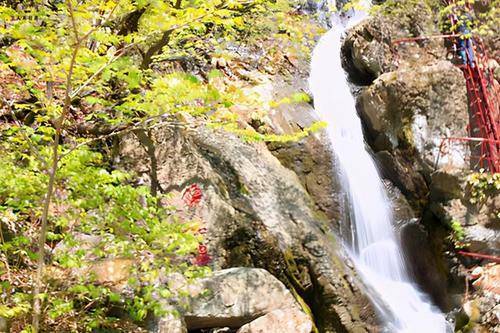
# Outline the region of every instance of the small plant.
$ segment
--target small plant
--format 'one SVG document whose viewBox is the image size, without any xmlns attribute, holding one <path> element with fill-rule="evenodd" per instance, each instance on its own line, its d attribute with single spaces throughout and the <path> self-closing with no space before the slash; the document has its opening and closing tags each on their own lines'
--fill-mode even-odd
<svg viewBox="0 0 500 333">
<path fill-rule="evenodd" d="M 476 205 L 480 207 L 487 203 L 488 199 L 493 197 L 499 193 L 500 189 L 500 173 L 495 173 L 493 174 L 482 170 L 479 172 L 470 174 L 467 178 L 467 189 L 466 189 L 469 194 L 470 199 L 469 200 L 471 204 Z M 495 217 L 500 219 L 500 209 L 494 212 Z"/>
<path fill-rule="evenodd" d="M 465 236 L 465 232 L 460 222 L 456 220 L 452 220 L 450 224 L 451 232 L 449 239 L 454 245 L 457 249 L 463 248 L 467 246 L 467 245 L 468 244 L 464 243 Z"/>
</svg>

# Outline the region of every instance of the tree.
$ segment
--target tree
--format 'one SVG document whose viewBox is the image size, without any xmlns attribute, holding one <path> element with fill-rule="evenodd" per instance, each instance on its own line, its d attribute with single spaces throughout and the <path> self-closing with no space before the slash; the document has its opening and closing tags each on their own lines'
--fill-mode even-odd
<svg viewBox="0 0 500 333">
<path fill-rule="evenodd" d="M 258 0 L 109 0 L 33 0 L 28 2 L 6 2 L 0 6 L 0 70 L 7 79 L 9 93 L 2 94 L 1 107 L 3 147 L 8 153 L 0 158 L 5 174 L 1 177 L 0 210 L 5 221 L 23 221 L 25 235 L 18 233 L 2 239 L 3 268 L 10 275 L 12 258 L 16 258 L 19 269 L 37 267 L 32 297 L 28 297 L 24 289 L 11 295 L 12 286 L 2 286 L 8 290 L 11 306 L 0 307 L 0 315 L 15 316 L 29 312 L 33 301 L 31 331 L 39 332 L 42 311 L 56 318 L 75 310 L 78 306 L 71 298 L 87 300 L 81 307 L 108 302 L 117 298 L 108 290 L 84 281 L 66 293 L 55 289 L 56 296 L 49 300 L 42 288 L 47 257 L 45 251 L 47 241 L 70 240 L 68 219 L 85 216 L 78 228 L 92 232 L 98 230 L 112 241 L 124 245 L 122 251 L 136 253 L 146 250 L 159 254 L 147 270 L 156 270 L 161 265 L 172 267 L 153 237 L 170 239 L 168 251 L 182 257 L 196 247 L 198 237 L 189 232 L 189 225 L 176 222 L 171 211 L 156 204 L 162 194 L 129 184 L 131 175 L 118 172 L 109 172 L 100 154 L 87 148 L 89 144 L 126 132 L 147 133 L 148 128 L 162 126 L 192 126 L 184 120 L 187 114 L 197 123 L 222 127 L 241 135 L 244 139 L 284 141 L 304 137 L 318 125 L 288 137 L 259 133 L 248 127 L 241 127 L 230 107 L 235 104 L 254 103 L 237 89 L 220 91 L 213 82 L 220 74 L 216 70 L 200 75 L 168 70 L 174 63 L 182 69 L 188 66 L 201 67 L 207 63 L 211 53 L 223 43 L 245 38 L 257 31 L 254 23 L 266 17 L 268 11 L 283 13 L 290 9 L 286 1 Z M 136 298 L 126 301 L 135 319 L 142 319 L 155 306 L 150 290 L 139 282 Z M 57 259 L 58 266 L 70 267 L 80 260 L 77 254 Z M 199 275 L 199 270 L 182 264 L 178 269 L 191 276 Z M 34 238 L 33 228 L 39 224 L 37 247 L 30 246 Z M 65 200 L 60 197 L 68 196 L 67 207 L 57 212 L 52 211 Z M 170 216 L 174 221 L 166 225 L 160 217 Z M 117 223 L 126 236 L 115 234 Z M 42 304 L 50 304 L 49 310 L 43 311 Z M 135 212 L 132 219 L 124 212 Z M 90 182 L 95 185 L 93 189 L 85 185 Z M 143 223 L 140 229 L 132 222 Z M 134 245 L 127 241 L 134 237 Z M 145 205 L 136 205 L 141 199 Z"/>
</svg>

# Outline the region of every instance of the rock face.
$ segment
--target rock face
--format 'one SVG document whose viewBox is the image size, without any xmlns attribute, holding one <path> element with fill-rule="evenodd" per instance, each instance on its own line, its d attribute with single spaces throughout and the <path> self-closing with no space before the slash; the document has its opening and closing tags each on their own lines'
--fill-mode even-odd
<svg viewBox="0 0 500 333">
<path fill-rule="evenodd" d="M 442 40 L 434 39 L 412 42 L 402 42 L 406 38 L 439 34 L 436 22 L 437 9 L 430 7 L 427 3 L 415 1 L 403 1 L 396 6 L 385 6 L 373 16 L 348 31 L 344 41 L 342 51 L 343 63 L 352 80 L 356 83 L 368 86 L 359 93 L 357 107 L 365 127 L 367 140 L 374 151 L 381 167 L 382 174 L 399 188 L 418 212 L 422 210 L 426 204 L 431 174 L 436 167 L 454 175 L 469 168 L 467 160 L 470 154 L 467 146 L 456 142 L 447 142 L 441 147 L 443 138 L 455 136 L 460 137 L 467 136 L 466 126 L 469 118 L 468 114 L 465 81 L 460 70 L 447 60 L 447 49 Z"/>
<path fill-rule="evenodd" d="M 152 135 L 156 144 L 155 157 L 158 166 L 156 176 L 158 188 L 165 192 L 178 191 L 196 182 L 203 190 L 203 200 L 192 212 L 192 219 L 200 219 L 208 229 L 206 240 L 215 269 L 240 266 L 265 268 L 289 287 L 295 289 L 311 308 L 320 330 L 324 332 L 347 331 L 367 331 L 373 324 L 373 313 L 366 298 L 360 294 L 355 282 L 346 276 L 356 275 L 344 265 L 338 251 L 332 231 L 327 221 L 315 213 L 314 204 L 294 173 L 282 166 L 263 144 L 249 144 L 232 135 L 197 127 L 190 131 L 172 130 L 158 130 Z M 134 137 L 122 139 L 121 158 L 126 167 L 142 172 L 142 178 L 148 180 L 150 171 L 149 158 Z"/>
<path fill-rule="evenodd" d="M 418 44 L 414 43 L 397 43 L 398 39 L 426 35 L 431 35 L 437 32 L 433 19 L 432 9 L 426 3 L 418 1 L 401 1 L 397 7 L 390 10 L 383 10 L 376 13 L 367 20 L 362 22 L 348 31 L 342 47 L 342 57 L 343 65 L 352 81 L 357 84 L 368 85 L 382 74 L 402 67 L 411 66 L 416 62 L 429 62 L 445 55 L 445 48 L 432 41 Z M 421 52 L 417 51 L 423 46 L 433 52 Z"/>
<path fill-rule="evenodd" d="M 358 84 L 370 84 L 372 81 L 383 73 L 388 71 L 394 67 L 394 57 L 390 47 L 390 27 L 382 20 L 375 19 L 373 20 L 367 20 L 352 28 L 347 34 L 344 42 L 342 46 L 342 55 L 343 65 L 349 74 L 351 80 Z"/>
<path fill-rule="evenodd" d="M 431 174 L 435 166 L 447 170 L 463 170 L 469 167 L 465 162 L 470 153 L 465 145 L 452 145 L 444 156 L 440 151 L 443 138 L 453 136 L 467 136 L 466 128 L 468 121 L 467 101 L 463 76 L 460 70 L 447 61 L 441 61 L 434 64 L 408 70 L 400 70 L 383 74 L 369 87 L 362 92 L 358 99 L 358 108 L 368 134 L 368 139 L 382 166 L 384 175 L 399 187 L 404 194 L 414 200 L 420 200 L 426 196 L 428 189 L 425 177 Z"/>
<path fill-rule="evenodd" d="M 389 189 L 396 187 L 395 195 L 390 195 L 397 211 L 395 215 L 410 265 L 417 281 L 423 285 L 443 309 L 450 309 L 450 305 L 459 305 L 464 283 L 461 264 L 479 263 L 478 260 L 453 257 L 454 249 L 449 238 L 460 236 L 469 251 L 494 254 L 498 255 L 499 239 L 498 211 L 499 203 L 498 194 L 493 195 L 480 205 L 471 204 L 469 189 L 464 176 L 472 170 L 476 163 L 471 156 L 477 155 L 469 145 L 449 138 L 470 136 L 466 128 L 469 122 L 469 115 L 465 81 L 460 69 L 454 66 L 452 53 L 447 50 L 446 42 L 440 39 L 433 39 L 405 42 L 400 39 L 405 38 L 441 34 L 438 30 L 438 8 L 428 7 L 431 2 L 399 1 L 396 6 L 383 7 L 381 11 L 353 28 L 346 35 L 342 51 L 343 63 L 352 81 L 365 87 L 361 88 L 357 98 L 357 107 L 365 129 L 365 137 L 379 163 L 383 177 L 390 181 Z M 492 313 L 491 303 L 499 302 L 491 294 L 481 293 L 477 301 L 479 310 L 481 322 Z M 397 200 L 399 190 L 406 200 Z M 458 295 L 453 301 L 446 293 Z M 493 326 L 487 324 L 487 329 L 491 330 Z"/>
<path fill-rule="evenodd" d="M 168 314 L 158 320 L 156 327 L 153 331 L 159 333 L 163 332 L 180 333 L 190 330 L 226 327 L 232 329 L 239 329 L 238 332 L 258 332 L 265 325 L 274 325 L 276 332 L 283 330 L 287 332 L 310 333 L 313 326 L 311 317 L 305 313 L 288 289 L 278 280 L 268 272 L 262 269 L 240 267 L 217 271 L 210 277 L 197 281 L 194 286 L 189 286 L 190 294 L 187 307 L 182 305 L 178 309 L 181 313 L 177 316 Z"/>
<path fill-rule="evenodd" d="M 462 230 L 463 234 L 462 242 L 467 245 L 469 251 L 487 254 L 500 255 L 500 219 L 497 215 L 500 210 L 500 194 L 493 195 L 492 197 L 487 197 L 484 203 L 479 203 L 475 204 L 471 203 L 471 197 L 470 188 L 464 181 L 457 185 L 460 191 L 452 191 L 448 192 L 449 198 L 439 201 L 434 201 L 430 206 L 432 213 L 436 216 L 444 223 L 450 225 L 454 223 L 458 224 Z M 451 193 L 456 193 L 456 195 L 451 196 Z"/>
</svg>

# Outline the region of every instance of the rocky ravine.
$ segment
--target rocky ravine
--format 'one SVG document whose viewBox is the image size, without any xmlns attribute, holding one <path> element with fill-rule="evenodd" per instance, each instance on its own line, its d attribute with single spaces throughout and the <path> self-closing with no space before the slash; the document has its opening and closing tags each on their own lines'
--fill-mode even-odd
<svg viewBox="0 0 500 333">
<path fill-rule="evenodd" d="M 324 139 L 318 134 L 292 144 L 246 143 L 233 135 L 193 125 L 188 128 L 162 128 L 121 138 L 119 153 L 120 166 L 139 172 L 141 182 L 151 183 L 158 191 L 179 193 L 194 182 L 201 187 L 204 195 L 201 204 L 185 214 L 191 219 L 199 219 L 207 229 L 206 239 L 215 275 L 199 283 L 208 288 L 212 296 L 200 295 L 196 289 L 191 291 L 191 310 L 181 312 L 181 317 L 160 317 L 152 329 L 159 332 L 179 332 L 225 328 L 221 331 L 258 332 L 269 325 L 277 325 L 275 332 L 305 332 L 316 328 L 321 332 L 370 332 L 378 330 L 374 312 L 335 237 L 350 229 L 345 216 L 344 199 L 332 171 L 335 167 Z M 464 284 L 458 258 L 445 256 L 449 223 L 460 212 L 469 211 L 463 177 L 469 170 L 461 157 L 469 152 L 459 145 L 446 157 L 437 158 L 442 137 L 464 135 L 468 116 L 464 81 L 459 70 L 446 60 L 446 48 L 439 42 L 404 46 L 396 57 L 392 52 L 391 38 L 403 37 L 407 34 L 429 34 L 435 32 L 434 12 L 423 4 L 414 8 L 402 22 L 388 16 L 376 16 L 355 27 L 345 38 L 343 53 L 346 68 L 354 82 L 365 86 L 359 93 L 358 108 L 365 127 L 367 141 L 380 164 L 394 206 L 396 221 L 416 278 L 444 310 L 460 304 Z M 289 64 L 277 70 L 263 70 L 252 60 L 240 59 L 245 71 L 236 65 L 218 64 L 227 73 L 242 73 L 249 90 L 266 99 L 278 100 L 298 91 L 307 91 L 308 59 L 285 58 Z M 310 103 L 300 103 L 276 107 L 261 125 L 278 133 L 290 133 L 311 124 L 315 120 Z M 464 307 L 465 325 L 472 322 L 491 328 L 495 322 L 491 302 L 491 287 L 475 295 L 482 316 L 472 318 L 473 306 Z M 477 212 L 476 223 L 462 217 L 475 230 L 485 228 L 498 240 L 496 229 Z M 497 246 L 482 235 L 480 244 L 484 249 L 493 249 Z M 166 308 L 172 308 L 177 304 L 167 303 Z M 471 231 L 467 237 L 477 238 Z M 273 298 L 282 300 L 278 306 Z"/>
<path fill-rule="evenodd" d="M 468 244 L 468 251 L 498 254 L 500 234 L 498 215 L 500 208 L 500 193 L 495 193 L 483 204 L 472 204 L 470 188 L 465 177 L 471 172 L 470 151 L 468 146 L 450 141 L 445 143 L 444 155 L 440 150 L 443 138 L 469 136 L 466 127 L 469 122 L 468 104 L 464 79 L 460 70 L 453 65 L 451 55 L 443 40 L 437 39 L 414 43 L 395 44 L 396 39 L 412 36 L 437 35 L 441 33 L 437 28 L 437 11 L 424 3 L 402 2 L 403 11 L 397 15 L 379 14 L 363 22 L 348 33 L 343 45 L 343 60 L 352 80 L 364 86 L 359 93 L 357 108 L 364 125 L 366 138 L 379 163 L 382 175 L 387 179 L 389 188 L 395 186 L 398 190 L 392 190 L 396 210 L 405 214 L 396 214 L 400 221 L 401 234 L 414 274 L 420 283 L 443 309 L 448 310 L 461 305 L 466 282 L 465 277 L 472 280 L 477 279 L 480 275 L 473 276 L 466 270 L 482 262 L 451 255 L 451 245 L 447 239 L 451 225 L 458 223 L 464 234 L 464 243 Z M 472 286 L 475 308 L 468 301 L 464 307 L 469 319 L 468 330 L 474 326 L 478 332 L 498 330 L 500 321 L 498 302 L 498 290 L 484 289 L 479 283 Z M 498 281 L 497 269 L 489 269 L 483 274 Z M 465 325 L 458 320 L 457 329 Z"/>
</svg>

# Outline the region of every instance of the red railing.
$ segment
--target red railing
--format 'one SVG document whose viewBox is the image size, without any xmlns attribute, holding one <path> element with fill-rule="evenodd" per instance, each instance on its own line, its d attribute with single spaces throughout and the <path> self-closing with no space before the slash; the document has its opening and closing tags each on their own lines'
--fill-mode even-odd
<svg viewBox="0 0 500 333">
<path fill-rule="evenodd" d="M 462 71 L 466 80 L 467 94 L 469 105 L 469 125 L 468 127 L 469 137 L 456 137 L 444 138 L 441 144 L 439 153 L 436 162 L 436 168 L 442 153 L 442 149 L 446 141 L 456 141 L 474 143 L 479 143 L 479 149 L 471 149 L 471 152 L 481 154 L 474 156 L 471 153 L 471 167 L 474 169 L 478 167 L 490 170 L 493 173 L 500 172 L 500 133 L 499 88 L 494 79 L 494 75 L 491 68 L 488 67 L 489 59 L 485 48 L 480 38 L 474 38 L 472 54 L 473 60 L 466 51 L 465 65 L 457 65 Z M 422 36 L 398 39 L 393 41 L 393 45 L 397 45 L 425 40 L 436 39 L 450 39 L 457 45 L 458 38 L 470 38 L 455 34 L 442 34 L 444 35 Z M 457 24 L 452 16 L 450 16 L 452 25 Z"/>
<path fill-rule="evenodd" d="M 496 161 L 487 153 L 499 145 L 500 145 L 500 141 L 476 137 L 444 137 L 441 141 L 435 163 L 433 168 L 438 169 L 440 163 L 443 156 L 447 156 L 453 151 L 463 152 L 468 150 L 468 154 L 463 154 L 462 158 L 464 162 L 470 169 L 475 170 L 481 169 L 490 170 L 492 165 L 499 165 L 498 156 Z M 462 147 L 453 149 L 455 145 L 461 145 Z M 456 160 L 452 163 L 456 165 Z"/>
<path fill-rule="evenodd" d="M 495 262 L 500 263 L 500 257 L 495 256 L 493 255 L 489 255 L 471 252 L 462 251 L 458 251 L 457 253 L 463 256 L 473 257 L 473 258 L 489 260 Z"/>
</svg>

